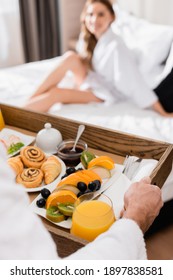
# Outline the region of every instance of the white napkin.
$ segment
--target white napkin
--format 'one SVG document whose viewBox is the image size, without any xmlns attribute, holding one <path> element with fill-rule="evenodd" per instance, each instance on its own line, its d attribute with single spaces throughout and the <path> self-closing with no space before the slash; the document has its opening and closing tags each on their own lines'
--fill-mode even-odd
<svg viewBox="0 0 173 280">
<path fill-rule="evenodd" d="M 105 194 L 112 200 L 115 216 L 118 219 L 120 217 L 120 213 L 123 208 L 124 204 L 124 195 L 127 190 L 132 183 L 135 182 L 139 181 L 144 177 L 149 176 L 157 164 L 157 160 L 148 159 L 144 159 L 140 164 L 134 177 L 133 176 L 133 180 L 129 180 L 126 175 L 123 174 L 122 171 L 124 167 L 125 166 L 116 164 L 116 172 L 121 173 L 118 178 L 115 181 L 104 193 Z"/>
<path fill-rule="evenodd" d="M 159 161 L 157 161 L 153 159 L 143 159 L 140 163 L 140 164 L 131 182 L 136 182 L 140 180 L 144 177 L 149 176 L 156 166 L 158 162 Z M 173 199 L 173 170 L 168 177 L 166 181 L 161 190 L 162 192 L 162 198 L 164 202 L 168 201 L 172 199 Z M 137 157 L 136 158 L 137 160 Z"/>
<path fill-rule="evenodd" d="M 104 193 L 106 195 L 110 198 L 113 204 L 113 207 L 116 219 L 117 219 L 120 217 L 120 213 L 124 206 L 124 195 L 127 190 L 131 184 L 131 181 L 123 174 L 122 173 L 119 177 Z M 117 166 L 119 165 L 116 165 L 116 168 L 123 169 L 120 167 Z M 119 172 L 121 172 L 120 170 Z"/>
<path fill-rule="evenodd" d="M 132 182 L 138 181 L 142 178 L 146 176 L 149 176 L 153 170 L 156 166 L 158 162 L 158 161 L 151 159 L 144 159 L 140 164 L 139 168 L 138 168 L 137 172 L 133 178 Z M 161 190 L 162 192 L 162 198 L 164 202 L 168 201 L 172 199 L 173 199 L 173 171 L 171 171 L 171 172 L 164 184 Z"/>
<path fill-rule="evenodd" d="M 150 175 L 153 169 L 154 169 L 158 162 L 157 160 L 149 159 L 143 159 L 140 163 L 140 164 L 134 175 L 135 175 L 132 180 L 129 180 L 126 175 L 123 174 L 122 171 L 125 167 L 122 165 L 116 164 L 115 171 L 116 169 L 116 173 L 119 173 L 119 176 L 115 177 L 115 180 L 111 185 L 104 193 L 105 194 L 111 199 L 113 203 L 113 207 L 116 219 L 120 218 L 120 213 L 124 206 L 124 195 L 127 190 L 132 183 L 140 181 L 143 178 Z M 138 159 L 137 156 L 136 159 Z"/>
<path fill-rule="evenodd" d="M 140 181 L 143 178 L 147 176 L 149 176 L 156 166 L 158 162 L 157 160 L 151 159 L 143 159 L 139 164 L 138 168 L 137 168 L 136 172 L 133 177 L 131 181 L 134 182 Z"/>
</svg>

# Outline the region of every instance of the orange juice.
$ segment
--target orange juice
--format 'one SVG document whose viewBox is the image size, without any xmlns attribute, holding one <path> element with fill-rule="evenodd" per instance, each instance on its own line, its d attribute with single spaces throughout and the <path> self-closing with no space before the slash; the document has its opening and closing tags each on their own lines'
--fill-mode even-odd
<svg viewBox="0 0 173 280">
<path fill-rule="evenodd" d="M 72 220 L 72 224 L 71 233 L 86 240 L 91 241 L 95 239 L 98 235 L 106 231 L 112 225 L 115 220 L 115 219 L 112 207 L 108 204 L 102 201 L 96 200 L 92 200 L 88 201 L 85 201 L 78 205 L 75 210 L 73 214 Z"/>
<path fill-rule="evenodd" d="M 4 120 L 2 114 L 2 113 L 0 109 L 0 130 L 2 130 L 5 126 Z"/>
</svg>

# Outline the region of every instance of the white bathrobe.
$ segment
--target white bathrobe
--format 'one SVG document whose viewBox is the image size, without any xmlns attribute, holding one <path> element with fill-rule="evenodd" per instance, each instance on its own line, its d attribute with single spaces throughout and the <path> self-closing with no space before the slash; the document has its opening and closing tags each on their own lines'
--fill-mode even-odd
<svg viewBox="0 0 173 280">
<path fill-rule="evenodd" d="M 15 183 L 14 174 L 10 167 L 6 163 L 6 157 L 4 149 L 0 142 L 0 196 L 1 200 L 0 207 L 0 259 L 16 259 L 59 259 L 54 242 L 41 221 L 28 207 L 29 201 L 28 196 L 23 187 Z M 123 219 L 114 223 L 114 225 L 105 233 L 99 236 L 97 239 L 75 253 L 68 257 L 68 259 L 87 259 L 89 260 L 93 259 L 97 260 L 98 259 L 146 259 L 146 250 L 142 232 L 138 226 L 133 220 Z M 65 249 L 66 244 L 64 244 Z"/>
<path fill-rule="evenodd" d="M 134 57 L 131 51 L 127 48 L 122 39 L 109 28 L 101 37 L 98 41 L 96 46 L 94 50 L 92 61 L 94 71 L 90 72 L 81 87 L 81 89 L 91 89 L 96 96 L 109 103 L 127 100 L 134 103 L 141 108 L 145 108 L 149 107 L 155 103 L 158 99 L 156 95 L 149 87 L 143 78 L 138 67 Z M 82 51 L 82 40 L 78 45 L 78 49 L 81 54 Z"/>
</svg>

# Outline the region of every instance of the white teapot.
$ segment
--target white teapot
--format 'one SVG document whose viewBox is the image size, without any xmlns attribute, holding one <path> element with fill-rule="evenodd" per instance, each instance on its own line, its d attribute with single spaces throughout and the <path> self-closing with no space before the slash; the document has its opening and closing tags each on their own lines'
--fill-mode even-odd
<svg viewBox="0 0 173 280">
<path fill-rule="evenodd" d="M 57 151 L 57 147 L 62 141 L 62 136 L 59 130 L 51 127 L 53 126 L 49 123 L 47 123 L 44 125 L 44 129 L 40 130 L 37 134 L 36 139 L 36 146 L 37 146 L 42 149 L 45 153 L 51 154 L 55 154 Z"/>
</svg>

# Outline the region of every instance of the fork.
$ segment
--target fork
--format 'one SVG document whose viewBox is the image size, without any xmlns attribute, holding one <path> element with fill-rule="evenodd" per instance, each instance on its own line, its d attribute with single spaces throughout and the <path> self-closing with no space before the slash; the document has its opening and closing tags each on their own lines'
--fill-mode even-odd
<svg viewBox="0 0 173 280">
<path fill-rule="evenodd" d="M 132 157 L 128 155 L 127 155 L 123 163 L 124 167 L 123 171 L 121 172 L 124 173 L 126 176 L 126 172 L 127 174 L 130 167 L 134 160 L 134 157 Z"/>
<path fill-rule="evenodd" d="M 137 159 L 134 157 L 126 156 L 124 163 L 124 168 L 122 172 L 123 173 L 131 180 L 137 172 L 137 171 L 139 167 L 140 163 L 142 160 L 141 158 L 137 158 Z"/>
</svg>

